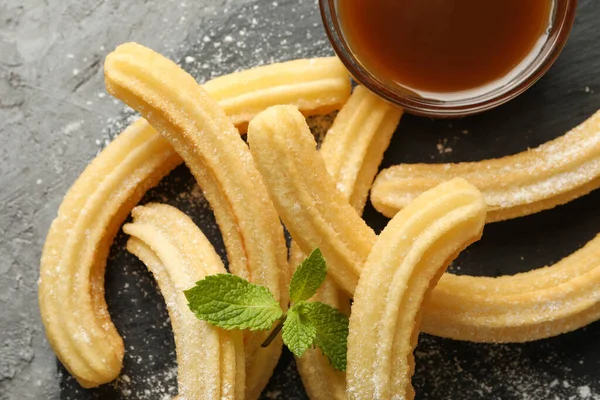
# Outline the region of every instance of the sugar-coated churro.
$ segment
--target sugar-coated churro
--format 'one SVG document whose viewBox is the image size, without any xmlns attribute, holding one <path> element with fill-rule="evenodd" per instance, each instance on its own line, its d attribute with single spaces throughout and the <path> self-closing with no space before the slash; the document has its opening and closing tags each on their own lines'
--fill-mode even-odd
<svg viewBox="0 0 600 400">
<path fill-rule="evenodd" d="M 208 240 L 190 219 L 184 214 L 171 206 L 159 204 L 151 204 L 133 209 L 133 223 L 125 224 L 123 231 L 131 236 L 127 244 L 127 249 L 145 263 L 156 279 L 167 306 L 175 338 L 178 367 L 178 399 L 243 399 L 245 388 L 244 350 L 241 333 L 237 332 L 229 332 L 213 326 L 196 318 L 188 307 L 184 292 L 206 276 L 226 272 L 221 260 Z"/>
<path fill-rule="evenodd" d="M 287 250 L 281 224 L 248 148 L 225 113 L 192 77 L 168 59 L 141 45 L 131 43 L 120 46 L 107 57 L 105 65 L 105 79 L 108 92 L 138 111 L 170 142 L 186 163 L 197 180 L 213 210 L 222 233 L 228 254 L 230 271 L 253 282 L 267 287 L 283 305 L 287 305 L 287 279 L 287 274 L 279 271 L 287 271 Z M 247 397 L 255 399 L 266 384 L 279 357 L 281 346 L 274 345 L 264 349 L 259 349 L 265 333 L 248 333 L 245 342 L 247 358 Z"/>
<path fill-rule="evenodd" d="M 449 263 L 460 251 L 480 237 L 485 223 L 486 205 L 480 192 L 465 180 L 457 178 L 422 194 L 391 220 L 378 238 L 367 260 L 356 290 L 351 312 L 348 343 L 347 388 L 348 399 L 414 399 L 414 393 L 411 383 L 414 366 L 413 351 L 418 338 L 421 305 Z"/>
<path fill-rule="evenodd" d="M 358 214 L 362 214 L 368 193 L 384 154 L 402 115 L 402 110 L 389 104 L 362 87 L 357 86 L 348 101 L 339 112 L 321 145 L 320 152 L 327 170 L 336 182 L 337 188 L 347 199 Z"/>
<path fill-rule="evenodd" d="M 403 164 L 394 166 L 384 170 L 376 177 L 371 194 L 371 200 L 375 208 L 389 218 L 425 190 L 454 177 L 463 177 L 481 190 L 489 207 L 488 222 L 500 221 L 539 212 L 568 202 L 600 187 L 600 110 L 583 123 L 563 136 L 530 150 L 514 155 L 501 158 L 482 161 L 453 164 Z"/>
<path fill-rule="evenodd" d="M 600 281 L 600 264 L 597 256 L 600 244 L 600 239 L 595 239 L 584 248 L 555 265 L 544 269 L 512 276 L 493 278 L 444 275 L 432 293 L 431 300 L 424 305 L 422 331 L 432 334 L 462 340 L 473 340 L 483 342 L 522 342 L 554 336 L 579 328 L 600 317 L 600 296 L 595 288 Z M 258 115 L 249 125 L 249 143 L 254 157 L 280 215 L 294 239 L 304 252 L 319 246 L 330 266 L 329 272 L 338 285 L 350 295 L 354 293 L 356 279 L 376 239 L 375 233 L 368 228 L 336 188 L 335 182 L 329 175 L 302 118 L 290 107 L 273 107 Z M 488 298 L 484 303 L 468 296 L 474 291 L 469 288 L 478 288 L 479 298 Z M 518 287 L 517 293 L 500 289 Z M 567 307 L 555 307 L 559 302 Z M 495 281 L 502 285 L 496 289 Z"/>
<path fill-rule="evenodd" d="M 346 376 L 344 372 L 338 371 L 333 368 L 328 358 L 324 355 L 320 349 L 310 348 L 305 351 L 304 355 L 300 358 L 296 358 L 296 364 L 306 392 L 311 400 L 327 399 L 328 400 L 345 400 Z M 347 314 L 350 312 L 350 299 L 340 290 L 339 290 L 331 278 L 328 278 L 321 286 L 311 300 L 325 303 Z M 297 266 L 305 259 L 305 252 L 304 254 L 293 241 L 290 250 L 290 264 Z"/>
<path fill-rule="evenodd" d="M 402 114 L 401 110 L 390 105 L 360 86 L 357 86 L 347 102 L 338 113 L 333 124 L 324 138 L 320 151 L 328 171 L 337 183 L 337 188 L 351 204 L 360 216 L 371 185 L 389 142 Z M 313 400 L 345 399 L 345 374 L 333 369 L 328 359 L 317 349 L 309 349 L 302 357 L 295 360 L 308 395 Z M 343 311 L 349 307 L 349 298 L 339 290 L 330 277 L 326 281 L 313 298 L 314 301 L 321 301 Z M 296 266 L 305 258 L 305 254 L 293 243 L 290 250 L 290 266 Z"/>
<path fill-rule="evenodd" d="M 160 136 L 145 120 L 141 119 L 128 128 L 95 159 L 70 189 L 48 234 L 41 265 L 41 282 L 39 288 L 40 307 L 48 338 L 59 359 L 84 387 L 90 387 L 111 381 L 119 374 L 123 354 L 122 341 L 109 318 L 103 294 L 104 270 L 108 249 L 115 234 L 133 206 L 137 204 L 147 189 L 153 186 L 182 160 L 169 143 Z M 310 60 L 297 60 L 270 66 L 258 67 L 245 72 L 217 78 L 218 84 L 212 84 L 209 94 L 221 99 L 221 103 L 228 101 L 228 97 L 220 91 L 233 87 L 239 88 L 231 94 L 235 100 L 229 101 L 228 111 L 234 116 L 237 126 L 242 128 L 248 124 L 241 116 L 253 117 L 252 110 L 257 110 L 254 91 L 274 102 L 265 106 L 279 104 L 292 98 L 302 99 L 297 104 L 307 116 L 323 109 L 339 108 L 350 94 L 348 73 L 335 68 L 336 58 L 326 58 L 313 61 L 322 68 L 304 74 L 297 68 Z M 82 341 L 82 337 L 101 338 L 103 346 Z M 329 65 L 336 72 L 332 77 Z M 71 279 L 77 273 L 80 280 Z M 101 365 L 97 360 L 104 360 Z"/>
<path fill-rule="evenodd" d="M 316 143 L 303 117 L 294 106 L 274 106 L 259 114 L 250 122 L 248 130 L 248 141 L 250 148 L 280 216 L 293 238 L 305 253 L 309 253 L 313 249 L 319 247 L 325 256 L 329 266 L 329 272 L 339 286 L 349 294 L 353 294 L 360 272 L 360 268 L 366 259 L 375 239 L 375 235 L 349 204 L 344 195 L 337 189 L 334 179 L 327 171 L 322 157 L 316 149 Z"/>
<path fill-rule="evenodd" d="M 348 72 L 337 57 L 325 57 L 327 58 L 304 59 L 272 64 L 238 72 L 211 80 L 202 86 L 215 99 L 238 128 L 245 131 L 248 122 L 257 114 L 270 106 L 280 104 L 293 104 L 299 107 L 304 115 L 325 114 L 338 109 L 349 97 L 351 88 Z"/>
<path fill-rule="evenodd" d="M 171 150 L 163 151 L 165 143 L 145 121 L 138 121 L 116 138 L 85 170 L 66 195 L 48 233 L 42 256 L 39 289 L 39 305 L 48 340 L 62 363 L 83 387 L 91 387 L 114 380 L 120 372 L 124 350 L 122 341 L 110 319 L 104 297 L 104 268 L 110 245 L 121 224 L 146 190 L 156 184 L 166 173 L 180 162 L 180 158 Z"/>
<path fill-rule="evenodd" d="M 505 276 L 494 278 L 463 276 L 445 274 L 436 287 L 425 309 L 426 314 L 423 323 L 423 331 L 439 336 L 479 342 L 524 342 L 553 336 L 574 330 L 600 319 L 600 234 L 579 250 L 551 266 L 512 276 Z"/>
</svg>

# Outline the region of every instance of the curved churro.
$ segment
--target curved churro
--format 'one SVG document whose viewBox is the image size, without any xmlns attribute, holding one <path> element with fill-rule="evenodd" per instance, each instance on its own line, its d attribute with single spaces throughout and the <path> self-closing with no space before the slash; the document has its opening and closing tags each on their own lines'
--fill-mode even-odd
<svg viewBox="0 0 600 400">
<path fill-rule="evenodd" d="M 358 214 L 362 214 L 370 188 L 387 147 L 402 115 L 402 110 L 389 104 L 362 87 L 358 85 L 345 105 L 340 110 L 321 145 L 320 152 L 327 170 L 336 182 L 336 187 L 348 200 L 351 206 L 356 210 Z"/>
<path fill-rule="evenodd" d="M 237 332 L 228 332 L 198 319 L 189 309 L 184 291 L 194 286 L 195 283 L 209 275 L 226 272 L 221 260 L 208 240 L 187 216 L 173 207 L 159 204 L 136 207 L 132 212 L 134 223 L 125 224 L 123 231 L 131 236 L 127 244 L 127 249 L 145 263 L 156 279 L 167 306 L 173 330 L 176 347 L 178 367 L 178 394 L 180 399 L 243 399 L 245 387 L 244 352 L 241 333 Z"/>
<path fill-rule="evenodd" d="M 197 180 L 213 210 L 227 249 L 230 271 L 253 282 L 267 287 L 283 306 L 287 305 L 287 250 L 281 224 L 248 148 L 233 125 L 219 106 L 195 81 L 192 77 L 171 61 L 149 49 L 137 44 L 129 43 L 118 47 L 115 51 L 108 55 L 105 64 L 105 79 L 108 92 L 139 111 L 173 146 L 184 160 Z M 262 332 L 249 332 L 246 336 L 247 397 L 256 398 L 266 384 L 279 357 L 281 346 L 273 345 L 265 349 L 259 348 L 266 334 Z"/>
<path fill-rule="evenodd" d="M 107 313 L 104 297 L 104 270 L 109 247 L 119 227 L 135 204 L 139 202 L 146 190 L 153 186 L 182 160 L 172 147 L 142 118 L 125 130 L 90 164 L 70 189 L 48 234 L 41 262 L 41 279 L 39 287 L 39 304 L 49 341 L 62 363 L 84 387 L 93 387 L 116 379 L 121 368 L 123 355 L 123 344 Z M 322 109 L 339 108 L 350 94 L 349 75 L 335 66 L 340 62 L 334 58 L 312 60 L 299 60 L 255 68 L 244 72 L 217 78 L 218 84 L 209 85 L 211 95 L 229 102 L 228 110 L 239 127 L 248 124 L 242 117 L 252 118 L 257 102 L 268 98 L 275 105 L 302 94 L 301 102 L 297 103 L 305 114 L 312 114 Z M 320 66 L 306 74 L 301 67 L 309 64 Z M 219 90 L 228 90 L 235 86 L 231 100 Z M 74 280 L 75 273 L 79 279 Z"/>
<path fill-rule="evenodd" d="M 450 338 L 480 342 L 524 342 L 553 336 L 574 330 L 600 319 L 600 234 L 579 250 L 551 266 L 512 276 L 503 276 L 498 278 L 462 276 L 444 274 L 426 306 L 422 330 L 428 333 Z"/>
<path fill-rule="evenodd" d="M 422 330 L 427 333 L 462 340 L 473 340 L 483 342 L 520 342 L 550 337 L 579 328 L 600 317 L 600 294 L 594 289 L 600 281 L 600 262 L 598 257 L 600 239 L 594 239 L 590 244 L 552 267 L 513 276 L 492 278 L 444 275 L 432 293 L 431 300 L 424 305 Z M 272 199 L 292 236 L 304 252 L 319 247 L 328 261 L 331 275 L 338 285 L 350 295 L 354 293 L 355 281 L 376 239 L 375 233 L 368 228 L 335 187 L 335 183 L 329 175 L 302 118 L 290 107 L 274 107 L 258 115 L 249 125 L 249 141 L 252 153 L 267 185 Z M 517 292 L 502 288 L 519 288 Z M 276 159 L 278 168 L 271 168 Z M 496 289 L 496 280 L 501 285 Z"/>
<path fill-rule="evenodd" d="M 489 207 L 488 222 L 500 221 L 531 214 L 563 204 L 586 194 L 600 186 L 600 110 L 583 123 L 563 136 L 530 150 L 511 156 L 483 161 L 452 164 L 407 164 L 397 165 L 384 170 L 376 177 L 371 193 L 371 200 L 375 208 L 386 216 L 391 217 L 423 191 L 454 177 L 463 177 L 481 190 Z"/>
<path fill-rule="evenodd" d="M 464 248 L 480 238 L 485 223 L 486 207 L 481 193 L 465 180 L 457 178 L 422 194 L 391 220 L 378 238 L 366 262 L 356 290 L 351 312 L 348 342 L 347 389 L 348 399 L 414 399 L 414 393 L 411 383 L 414 367 L 413 351 L 418 339 L 421 305 L 445 270 L 450 261 Z"/>
<path fill-rule="evenodd" d="M 303 117 L 294 106 L 274 106 L 257 115 L 249 124 L 248 133 L 248 142 L 258 168 L 261 172 L 274 204 L 291 235 L 305 253 L 309 253 L 312 249 L 319 247 L 327 260 L 329 272 L 339 286 L 349 294 L 353 294 L 360 272 L 360 268 L 368 255 L 375 239 L 375 235 L 349 204 L 344 195 L 337 189 L 333 177 L 328 174 L 322 157 L 316 149 L 316 143 Z M 336 223 L 331 225 L 330 220 Z"/>
<path fill-rule="evenodd" d="M 41 314 L 48 339 L 60 361 L 83 387 L 92 387 L 113 380 L 120 372 L 124 350 L 122 341 L 110 319 L 104 297 L 104 268 L 110 245 L 121 224 L 146 190 L 154 185 L 171 169 L 179 163 L 179 157 L 172 151 L 163 152 L 164 142 L 146 122 L 138 121 L 116 138 L 85 170 L 66 195 L 48 233 L 41 260 L 41 271 L 38 296 Z"/>
<path fill-rule="evenodd" d="M 211 80 L 203 85 L 204 89 L 216 100 L 237 127 L 241 130 L 245 131 L 248 122 L 257 114 L 270 106 L 280 104 L 292 104 L 297 105 L 304 115 L 325 114 L 338 109 L 349 98 L 351 87 L 348 72 L 337 57 L 303 59 L 268 65 L 238 72 Z"/>
<path fill-rule="evenodd" d="M 323 141 L 320 151 L 328 171 L 337 183 L 337 188 L 351 204 L 359 215 L 361 214 L 371 185 L 389 142 L 402 114 L 402 110 L 394 107 L 372 94 L 361 86 L 357 86 L 345 105 L 341 108 Z M 305 388 L 310 398 L 316 400 L 345 399 L 345 374 L 333 369 L 329 360 L 317 349 L 308 349 L 301 358 L 295 358 Z M 349 306 L 349 299 L 342 291 L 338 290 L 333 280 L 329 277 L 313 298 L 314 301 L 320 301 L 340 310 L 346 310 Z M 290 250 L 290 265 L 295 267 L 307 256 L 293 243 Z"/>
</svg>

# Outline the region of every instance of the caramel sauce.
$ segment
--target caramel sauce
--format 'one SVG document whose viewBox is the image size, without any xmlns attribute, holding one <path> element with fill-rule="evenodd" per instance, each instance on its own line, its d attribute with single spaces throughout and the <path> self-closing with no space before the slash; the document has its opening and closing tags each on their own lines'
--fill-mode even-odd
<svg viewBox="0 0 600 400">
<path fill-rule="evenodd" d="M 530 54 L 539 40 L 545 33 L 549 24 L 551 0 L 338 0 L 338 11 L 342 30 L 352 51 L 364 66 L 377 76 L 417 91 L 445 93 L 474 89 L 495 81 L 505 76 Z"/>
</svg>

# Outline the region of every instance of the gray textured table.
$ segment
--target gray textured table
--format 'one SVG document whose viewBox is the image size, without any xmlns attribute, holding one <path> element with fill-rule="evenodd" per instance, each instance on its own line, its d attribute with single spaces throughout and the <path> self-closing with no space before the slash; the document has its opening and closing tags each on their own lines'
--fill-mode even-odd
<svg viewBox="0 0 600 400">
<path fill-rule="evenodd" d="M 96 391 L 83 391 L 59 369 L 46 341 L 38 314 L 36 290 L 39 259 L 44 236 L 65 192 L 86 165 L 127 122 L 132 114 L 105 94 L 101 69 L 103 57 L 119 43 L 134 39 L 178 61 L 200 81 L 233 70 L 278 60 L 330 54 L 314 1 L 146 1 L 0 0 L 0 299 L 0 400 L 11 399 L 103 398 L 160 399 L 175 392 L 174 349 L 163 303 L 144 267 L 122 249 L 123 236 L 118 237 L 108 267 L 107 286 L 109 306 L 126 341 L 125 379 Z M 569 44 L 550 73 L 524 95 L 497 110 L 463 120 L 441 121 L 405 116 L 386 156 L 385 165 L 400 162 L 434 162 L 472 160 L 511 154 L 561 135 L 600 107 L 600 0 L 580 0 L 577 22 Z M 420 399 L 600 399 L 600 326 L 598 322 L 582 330 L 556 338 L 523 345 L 476 345 L 423 336 L 417 351 L 416 385 Z M 537 268 L 568 255 L 600 231 L 599 193 L 594 193 L 569 205 L 520 220 L 487 226 L 483 240 L 464 253 L 454 266 L 455 271 L 483 275 L 495 275 Z M 146 199 L 161 199 L 186 209 L 218 245 L 218 233 L 185 168 L 180 168 Z M 306 399 L 296 378 L 291 360 L 286 356 L 265 396 L 272 398 Z M 365 219 L 378 229 L 385 221 L 369 209 Z"/>
</svg>

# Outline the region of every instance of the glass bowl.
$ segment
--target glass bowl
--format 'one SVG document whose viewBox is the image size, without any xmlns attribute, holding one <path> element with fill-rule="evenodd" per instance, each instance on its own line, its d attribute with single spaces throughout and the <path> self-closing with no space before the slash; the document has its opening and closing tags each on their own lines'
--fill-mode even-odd
<svg viewBox="0 0 600 400">
<path fill-rule="evenodd" d="M 452 93 L 436 94 L 430 97 L 425 94 L 420 95 L 403 87 L 398 83 L 383 79 L 370 71 L 352 50 L 344 34 L 338 11 L 338 3 L 345 0 L 319 0 L 321 13 L 327 35 L 336 53 L 356 81 L 374 93 L 390 102 L 400 106 L 410 113 L 433 117 L 460 117 L 485 111 L 500 105 L 514 98 L 526 90 L 545 74 L 561 52 L 567 40 L 574 22 L 577 0 L 553 0 L 546 33 L 527 57 L 506 76 L 496 81 L 476 89 Z"/>
</svg>

